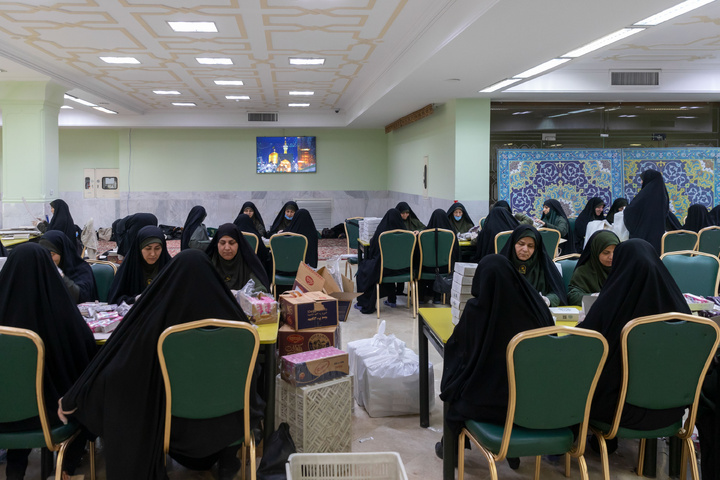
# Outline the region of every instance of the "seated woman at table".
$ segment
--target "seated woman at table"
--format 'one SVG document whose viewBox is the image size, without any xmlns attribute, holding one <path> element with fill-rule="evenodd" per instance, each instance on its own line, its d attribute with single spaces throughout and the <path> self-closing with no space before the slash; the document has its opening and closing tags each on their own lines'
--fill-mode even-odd
<svg viewBox="0 0 720 480">
<path fill-rule="evenodd" d="M 543 297 L 548 306 L 553 307 L 560 305 L 568 305 L 561 275 L 544 247 L 542 237 L 538 231 L 532 226 L 526 225 L 519 225 L 513 232 L 510 238 L 503 248 L 501 254 L 509 259 L 515 267 Z"/>
<path fill-rule="evenodd" d="M 491 208 L 499 207 L 503 208 L 510 212 L 513 216 L 518 222 L 520 224 L 534 225 L 533 218 L 521 212 L 513 213 L 511 208 L 508 202 L 504 200 L 498 200 Z"/>
<path fill-rule="evenodd" d="M 78 255 L 82 253 L 82 244 L 79 238 L 80 228 L 76 225 L 70 212 L 69 207 L 65 201 L 61 199 L 57 199 L 50 202 L 52 217 L 46 231 L 58 230 L 62 232 L 71 240 Z"/>
<path fill-rule="evenodd" d="M 446 213 L 447 218 L 452 229 L 456 234 L 465 233 L 475 226 L 474 222 L 473 222 L 462 203 L 456 202 L 449 207 Z"/>
<path fill-rule="evenodd" d="M 189 248 L 193 248 L 204 251 L 210 242 L 207 232 L 207 229 L 203 222 L 207 215 L 205 208 L 199 205 L 193 207 L 190 211 L 184 225 L 180 245 L 181 251 Z"/>
<path fill-rule="evenodd" d="M 592 196 L 576 219 L 575 224 L 575 244 L 576 251 L 581 252 L 583 251 L 586 235 L 587 227 L 590 222 L 598 220 L 604 220 L 605 218 L 604 212 L 605 202 L 601 197 L 593 197 Z"/>
<path fill-rule="evenodd" d="M 290 224 L 295 214 L 300 209 L 297 203 L 293 201 L 287 201 L 277 215 L 270 228 L 266 233 L 266 237 L 268 238 L 273 235 L 285 231 Z"/>
<path fill-rule="evenodd" d="M 127 216 L 122 219 L 116 220 L 113 224 L 113 234 L 116 238 L 118 255 L 123 256 L 127 255 L 130 246 L 137 236 L 140 229 L 146 226 L 158 226 L 158 222 L 157 218 L 154 214 L 146 213 L 137 213 Z"/>
<path fill-rule="evenodd" d="M 569 222 L 566 214 L 559 201 L 555 199 L 549 199 L 544 202 L 542 214 L 540 221 L 541 226 L 545 228 L 551 228 L 559 231 L 561 236 L 566 242 L 560 245 L 561 254 L 564 255 L 576 252 L 575 245 L 575 237 L 574 233 L 569 227 Z"/>
<path fill-rule="evenodd" d="M 257 237 L 257 255 L 264 267 L 268 278 L 272 278 L 272 269 L 273 267 L 272 258 L 269 250 L 263 241 L 263 239 L 258 230 L 256 230 L 254 221 L 247 215 L 243 213 L 240 213 L 233 222 L 241 232 L 250 233 Z"/>
<path fill-rule="evenodd" d="M 569 283 L 567 296 L 569 304 L 578 306 L 582 304 L 582 296 L 600 292 L 602 287 L 610 272 L 613 260 L 613 253 L 616 247 L 620 242 L 617 236 L 610 230 L 597 230 L 589 239 L 577 263 Z"/>
<path fill-rule="evenodd" d="M 302 235 L 306 237 L 308 242 L 305 260 L 305 263 L 317 269 L 318 259 L 318 233 L 313 220 L 308 210 L 304 209 L 299 209 L 295 214 L 291 222 L 286 228 L 286 232 L 294 233 Z"/>
<path fill-rule="evenodd" d="M 56 413 L 58 400 L 80 376 L 96 352 L 96 345 L 91 332 L 68 293 L 48 251 L 35 243 L 24 243 L 13 248 L 0 274 L 0 281 L 3 287 L 0 291 L 0 326 L 30 329 L 39 335 L 45 345 L 44 388 L 45 409 L 52 427 L 61 425 Z M 12 480 L 23 479 L 31 449 L 9 449 L 7 455 L 6 478 Z M 67 476 L 73 474 L 84 451 L 85 437 L 82 433 L 68 448 L 63 469 Z M 5 433 L 41 428 L 39 417 L 8 423 L 0 423 L 0 432 Z M 17 366 L 3 365 L 6 370 Z M 63 232 L 53 232 L 64 236 Z"/>
<path fill-rule="evenodd" d="M 178 254 L 160 274 L 122 321 L 95 358 L 61 400 L 58 412 L 72 417 L 94 434 L 103 438 L 107 479 L 167 479 L 162 445 L 164 426 L 164 397 L 163 382 L 157 355 L 157 345 L 160 334 L 168 327 L 197 320 L 212 318 L 248 322 L 247 318 L 206 255 L 192 248 Z M 237 457 L 238 446 L 229 447 L 243 432 L 243 412 L 239 411 L 224 417 L 198 420 L 173 418 L 170 456 L 186 467 L 205 471 L 218 461 L 221 479 L 232 479 L 240 466 Z M 262 417 L 262 400 L 258 398 L 253 380 L 250 397 L 251 417 L 257 423 Z"/>
<path fill-rule="evenodd" d="M 402 219 L 405 225 L 405 229 L 416 233 L 425 229 L 425 225 L 422 223 L 414 212 L 410 207 L 408 203 L 404 202 L 399 202 L 395 207 L 401 214 Z"/>
<path fill-rule="evenodd" d="M 358 264 L 357 283 L 357 292 L 364 292 L 357 300 L 355 307 L 365 314 L 373 314 L 376 310 L 376 285 L 380 278 L 381 258 L 379 244 L 379 236 L 385 232 L 398 229 L 405 230 L 405 224 L 398 209 L 392 208 L 384 215 L 371 239 L 365 258 Z M 392 307 L 396 304 L 396 285 L 388 283 L 380 285 L 380 298 L 387 296 L 385 304 Z M 398 274 L 407 272 L 397 272 Z"/>
<path fill-rule="evenodd" d="M 520 224 L 512 214 L 509 207 L 505 208 L 499 201 L 493 207 L 485 218 L 484 225 L 478 234 L 476 248 L 476 253 L 473 259 L 474 263 L 480 261 L 484 256 L 495 253 L 495 239 L 498 233 L 513 230 Z"/>
<path fill-rule="evenodd" d="M 171 259 L 162 230 L 155 226 L 144 226 L 137 234 L 115 276 L 108 293 L 108 303 L 123 303 L 132 304 L 154 280 Z"/>
<path fill-rule="evenodd" d="M 622 378 L 621 333 L 624 326 L 631 320 L 643 316 L 673 312 L 691 314 L 683 295 L 651 244 L 641 239 L 631 239 L 620 244 L 614 249 L 613 266 L 596 301 L 579 327 L 597 331 L 605 337 L 609 346 L 608 357 L 596 388 L 589 418 L 607 423 L 611 422 L 615 412 Z M 620 427 L 647 430 L 662 428 L 681 420 L 685 409 L 671 409 L 649 410 L 625 403 Z M 608 445 L 609 452 L 616 448 L 617 443 L 613 442 Z"/>
<path fill-rule="evenodd" d="M 247 215 L 252 221 L 254 228 L 259 234 L 261 237 L 266 235 L 267 233 L 265 225 L 261 215 L 259 211 L 253 202 L 249 201 L 243 204 L 239 214 L 237 215 L 243 214 Z"/>
<path fill-rule="evenodd" d="M 627 199 L 623 198 L 617 198 L 612 204 L 605 219 L 610 223 L 614 223 L 615 214 L 623 211 L 628 204 Z"/>
<path fill-rule="evenodd" d="M 702 229 L 712 225 L 707 207 L 701 204 L 693 204 L 688 209 L 687 215 L 683 229 L 698 232 Z"/>
<path fill-rule="evenodd" d="M 62 280 L 75 304 L 97 300 L 98 296 L 94 276 L 91 267 L 77 253 L 74 244 L 62 232 L 52 230 L 46 232 L 40 239 L 38 243 L 50 252 L 52 259 L 61 272 Z"/>
<path fill-rule="evenodd" d="M 433 304 L 439 304 L 442 300 L 442 294 L 433 291 L 433 286 L 434 280 L 418 280 L 418 297 L 421 303 L 425 303 L 427 297 L 433 296 Z M 436 209 L 431 216 L 427 226 L 426 230 L 431 230 L 436 228 L 453 231 L 450 225 L 452 221 L 447 219 L 447 213 L 441 209 Z M 453 272 L 454 263 L 460 258 L 460 250 L 459 243 L 455 235 L 451 258 L 450 272 Z M 431 263 L 435 261 L 435 250 L 428 251 L 423 251 L 424 258 L 430 258 Z M 423 271 L 426 273 L 434 274 L 435 268 L 430 268 Z M 419 251 L 415 254 L 418 259 L 418 269 L 419 267 Z M 447 257 L 444 259 L 438 258 L 439 263 L 444 261 Z M 433 236 L 431 232 L 430 234 L 424 234 L 423 237 L 427 235 Z M 450 275 L 452 279 L 452 273 Z"/>
<path fill-rule="evenodd" d="M 247 283 L 252 279 L 255 285 L 254 290 L 268 292 L 270 284 L 264 267 L 237 226 L 231 223 L 220 225 L 206 252 L 214 266 L 230 290 L 241 290 Z"/>
<path fill-rule="evenodd" d="M 503 425 L 506 419 L 508 400 L 508 386 L 506 362 L 506 348 L 513 336 L 527 330 L 554 325 L 551 314 L 535 287 L 529 283 L 506 257 L 492 254 L 484 257 L 480 262 L 474 276 L 471 291 L 473 297 L 467 303 L 461 317 L 445 347 L 440 397 L 449 407 L 444 420 L 456 438 L 465 420 L 469 419 Z M 519 459 L 507 459 L 513 469 L 519 467 Z M 436 445 L 436 454 L 441 457 L 442 447 L 440 443 Z"/>
</svg>

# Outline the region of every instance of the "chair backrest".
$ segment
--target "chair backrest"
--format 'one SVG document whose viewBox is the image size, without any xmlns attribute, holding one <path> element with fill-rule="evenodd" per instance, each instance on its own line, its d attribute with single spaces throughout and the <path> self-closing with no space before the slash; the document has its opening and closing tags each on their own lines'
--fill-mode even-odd
<svg viewBox="0 0 720 480">
<path fill-rule="evenodd" d="M 0 423 L 8 423 L 36 417 L 40 418 L 46 445 L 52 450 L 53 443 L 50 435 L 49 424 L 45 408 L 43 383 L 44 365 L 44 343 L 37 333 L 27 329 L 0 326 L 0 365 L 4 365 L 0 370 L 0 384 L 4 386 L 0 390 Z"/>
<path fill-rule="evenodd" d="M 500 232 L 495 236 L 495 253 L 499 253 L 503 248 L 512 235 L 512 230 Z"/>
<path fill-rule="evenodd" d="M 701 229 L 699 232 L 699 238 L 696 250 L 716 256 L 720 255 L 720 227 L 716 226 L 712 226 Z"/>
<path fill-rule="evenodd" d="M 720 279 L 720 259 L 716 256 L 701 252 L 685 251 L 669 252 L 662 255 L 661 259 L 682 292 L 703 296 L 718 296 L 718 282 Z"/>
<path fill-rule="evenodd" d="M 173 326 L 165 330 L 159 338 L 157 348 L 165 389 L 166 405 L 164 447 L 166 454 L 169 447 L 172 417 L 195 419 L 215 418 L 242 410 L 244 417 L 244 439 L 249 439 L 250 411 L 250 386 L 259 348 L 259 338 L 256 328 L 245 322 L 211 319 L 205 319 Z"/>
<path fill-rule="evenodd" d="M 344 225 L 347 242 L 347 253 L 350 254 L 352 249 L 358 249 L 358 245 L 357 243 L 359 236 L 359 221 L 365 217 L 352 217 L 345 220 Z"/>
<path fill-rule="evenodd" d="M 418 235 L 418 239 L 420 256 L 420 263 L 421 273 L 423 267 L 435 268 L 436 267 L 440 268 L 442 273 L 450 273 L 452 265 L 452 254 L 455 242 L 455 234 L 451 230 L 443 229 L 437 229 L 438 248 L 437 249 L 437 266 L 436 264 L 435 229 L 422 230 Z"/>
<path fill-rule="evenodd" d="M 554 261 L 561 266 L 561 271 L 566 294 L 567 293 L 569 286 L 570 281 L 575 268 L 580 257 L 580 254 L 574 253 L 576 254 L 570 254 L 555 258 Z"/>
<path fill-rule="evenodd" d="M 578 438 L 584 442 L 592 397 L 608 353 L 608 344 L 602 335 L 595 331 L 563 326 L 555 326 L 535 329 L 519 333 L 509 342 L 506 353 L 509 391 L 508 410 L 500 454 L 505 452 L 509 443 L 513 424 L 526 428 L 541 429 L 551 429 L 568 427 L 579 424 L 581 429 Z M 552 377 L 552 385 L 548 385 L 547 379 Z"/>
<path fill-rule="evenodd" d="M 259 238 L 255 234 L 248 232 L 242 232 L 244 237 L 248 242 L 251 247 L 257 255 L 259 240 Z"/>
<path fill-rule="evenodd" d="M 382 282 L 383 274 L 385 269 L 394 270 L 400 270 L 409 269 L 410 273 L 410 278 L 413 278 L 413 258 L 416 241 L 416 237 L 412 232 L 401 229 L 396 229 L 381 233 L 378 239 L 381 257 L 380 283 Z"/>
<path fill-rule="evenodd" d="M 98 294 L 98 300 L 102 302 L 107 302 L 108 298 L 108 294 L 117 270 L 116 265 L 111 262 L 101 261 L 89 261 L 93 274 Z"/>
<path fill-rule="evenodd" d="M 276 271 L 285 272 L 295 272 L 298 270 L 300 263 L 305 261 L 308 242 L 306 237 L 299 234 L 288 232 L 278 233 L 270 237 L 270 246 L 273 262 L 273 278 Z"/>
<path fill-rule="evenodd" d="M 575 225 L 577 217 L 569 217 L 567 218 L 568 222 L 568 227 L 570 232 L 574 232 L 575 230 Z"/>
<path fill-rule="evenodd" d="M 553 259 L 558 256 L 559 247 L 560 243 L 561 235 L 559 231 L 555 229 L 542 227 L 537 229 L 542 237 L 544 246 L 547 252 L 551 259 Z"/>
<path fill-rule="evenodd" d="M 698 241 L 698 233 L 687 230 L 676 230 L 670 231 L 664 233 L 661 240 L 661 254 L 683 250 L 696 250 Z"/>
<path fill-rule="evenodd" d="M 701 387 L 706 373 L 720 342 L 720 328 L 711 320 L 696 316 L 673 312 L 642 317 L 629 321 L 622 330 L 621 343 L 623 366 L 622 383 L 615 416 L 610 434 L 614 436 L 619 426 L 623 405 L 627 403 L 643 408 L 660 409 L 691 406 L 685 426 L 690 429 L 686 436 L 692 434 Z"/>
<path fill-rule="evenodd" d="M 485 223 L 486 217 L 482 217 L 479 222 L 480 229 L 482 229 L 483 228 Z"/>
</svg>

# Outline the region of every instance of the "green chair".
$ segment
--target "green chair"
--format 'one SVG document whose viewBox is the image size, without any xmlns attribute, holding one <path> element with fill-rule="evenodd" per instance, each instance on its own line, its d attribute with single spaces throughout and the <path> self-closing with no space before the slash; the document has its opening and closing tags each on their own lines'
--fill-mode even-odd
<svg viewBox="0 0 720 480">
<path fill-rule="evenodd" d="M 273 263 L 273 276 L 271 286 L 271 291 L 277 298 L 277 285 L 289 286 L 293 285 L 300 263 L 304 262 L 308 243 L 306 236 L 289 232 L 278 233 L 270 237 L 270 246 Z"/>
<path fill-rule="evenodd" d="M 683 250 L 688 251 L 692 251 L 697 249 L 699 235 L 695 232 L 687 230 L 676 230 L 670 231 L 664 233 L 661 240 L 661 254 Z"/>
<path fill-rule="evenodd" d="M 102 302 L 107 302 L 108 298 L 108 294 L 118 267 L 112 262 L 93 260 L 87 260 L 90 264 L 94 278 L 98 294 L 98 300 Z"/>
<path fill-rule="evenodd" d="M 260 241 L 258 237 L 254 234 L 249 232 L 242 232 L 244 237 L 248 242 L 250 246 L 254 251 L 257 255 L 258 248 L 258 245 Z"/>
<path fill-rule="evenodd" d="M 622 382 L 615 415 L 611 424 L 591 420 L 591 431 L 599 439 L 604 479 L 610 479 L 606 440 L 617 438 L 641 439 L 637 471 L 637 476 L 642 476 L 645 439 L 678 436 L 682 443 L 682 456 L 681 471 L 685 472 L 688 458 L 694 480 L 698 480 L 698 471 L 692 439 L 701 387 L 706 374 L 720 342 L 720 328 L 713 321 L 700 317 L 675 312 L 641 317 L 628 322 L 623 328 L 621 336 L 621 347 L 623 367 Z M 628 404 L 649 409 L 665 409 L 690 406 L 684 426 L 679 418 L 676 424 L 650 431 L 634 430 L 620 426 L 624 405 Z"/>
<path fill-rule="evenodd" d="M 558 256 L 561 235 L 559 231 L 555 229 L 542 227 L 537 229 L 541 236 L 542 237 L 544 246 L 550 258 L 553 259 Z"/>
<path fill-rule="evenodd" d="M 561 271 L 566 294 L 567 294 L 569 286 L 570 281 L 575 268 L 580 257 L 580 254 L 574 253 L 555 258 L 554 261 L 561 266 Z"/>
<path fill-rule="evenodd" d="M 575 225 L 577 217 L 568 217 L 568 226 L 569 232 L 574 232 L 575 230 Z"/>
<path fill-rule="evenodd" d="M 358 247 L 359 229 L 359 221 L 365 217 L 352 217 L 345 220 L 344 225 L 347 244 L 347 255 L 345 273 L 346 277 L 348 274 L 348 267 L 350 270 L 350 277 L 352 277 L 352 269 L 351 265 L 358 265 L 358 258 L 356 253 L 355 256 L 349 256 L 352 254 L 351 250 L 355 250 L 357 252 Z"/>
<path fill-rule="evenodd" d="M 683 293 L 689 293 L 702 296 L 718 296 L 718 282 L 720 279 L 720 260 L 717 256 L 706 253 L 694 251 L 678 251 L 663 254 L 660 258 Z"/>
<path fill-rule="evenodd" d="M 51 425 L 45 406 L 43 381 L 45 353 L 43 340 L 32 330 L 0 326 L 0 365 L 4 366 L 0 371 L 0 383 L 3 387 L 0 391 L 0 423 L 14 422 L 39 417 L 41 427 L 23 431 L 0 433 L 0 447 L 7 449 L 45 448 L 51 452 L 58 452 L 55 470 L 55 479 L 60 480 L 62 476 L 62 464 L 67 446 L 80 433 L 80 426 L 71 419 L 68 424 Z M 94 443 L 90 442 L 91 479 L 95 480 Z M 41 464 L 41 478 L 46 479 L 50 473 L 44 460 Z"/>
<path fill-rule="evenodd" d="M 512 235 L 512 230 L 500 232 L 495 236 L 495 253 L 500 253 L 503 248 Z"/>
<path fill-rule="evenodd" d="M 542 455 L 566 453 L 565 460 L 566 476 L 570 476 L 570 456 L 578 458 L 582 478 L 586 480 L 588 475 L 584 454 L 591 400 L 608 352 L 607 342 L 598 332 L 566 326 L 556 326 L 535 329 L 519 333 L 508 344 L 506 356 L 509 391 L 507 415 L 504 425 L 467 420 L 461 432 L 458 445 L 464 445 L 468 436 L 488 460 L 491 479 L 497 480 L 496 462 L 509 457 L 535 456 L 535 479 L 539 478 Z M 464 448 L 458 448 L 459 480 L 464 479 Z M 572 428 L 579 425 L 576 445 Z"/>
<path fill-rule="evenodd" d="M 216 235 L 218 228 L 210 227 L 206 227 L 207 233 L 210 238 L 212 238 Z"/>
<path fill-rule="evenodd" d="M 237 432 L 237 440 L 228 446 L 242 446 L 242 478 L 245 478 L 246 456 L 249 452 L 251 478 L 255 480 L 255 440 L 250 428 L 250 404 L 251 382 L 259 349 L 260 340 L 256 328 L 245 322 L 211 319 L 205 319 L 172 326 L 165 330 L 159 338 L 157 349 L 165 390 L 165 422 L 163 448 L 166 456 L 169 449 L 173 417 L 198 420 L 222 417 L 243 410 L 244 430 Z"/>
<path fill-rule="evenodd" d="M 701 229 L 699 232 L 699 238 L 696 250 L 716 256 L 720 255 L 720 227 L 716 226 L 712 226 Z"/>
<path fill-rule="evenodd" d="M 486 217 L 482 217 L 479 222 L 480 229 L 482 229 L 484 226 Z"/>
<path fill-rule="evenodd" d="M 415 283 L 416 300 L 415 309 L 419 308 L 418 289 L 418 281 L 423 280 L 435 280 L 435 269 L 438 268 L 440 273 L 445 277 L 452 277 L 453 274 L 452 255 L 455 243 L 455 234 L 451 230 L 443 229 L 428 229 L 422 231 L 418 234 L 419 254 L 420 254 L 419 271 Z M 436 247 L 436 230 L 437 232 L 437 250 Z"/>
<path fill-rule="evenodd" d="M 383 232 L 378 238 L 381 258 L 380 277 L 376 287 L 376 303 L 377 317 L 380 318 L 380 284 L 387 283 L 409 283 L 408 307 L 413 317 L 416 316 L 415 308 L 416 294 L 414 287 L 413 260 L 416 241 L 416 236 L 411 231 L 399 229 Z M 386 270 L 394 271 L 387 274 Z M 399 271 L 404 273 L 395 273 Z"/>
</svg>

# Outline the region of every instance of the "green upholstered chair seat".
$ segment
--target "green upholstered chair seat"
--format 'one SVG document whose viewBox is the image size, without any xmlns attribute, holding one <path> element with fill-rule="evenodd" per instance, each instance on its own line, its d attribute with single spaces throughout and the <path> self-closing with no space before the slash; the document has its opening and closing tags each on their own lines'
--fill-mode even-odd
<svg viewBox="0 0 720 480">
<path fill-rule="evenodd" d="M 436 275 L 434 272 L 422 272 L 419 277 L 418 279 L 421 280 L 434 280 Z M 450 277 L 452 280 L 452 273 L 441 273 L 440 275 L 444 277 L 445 278 Z"/>
<path fill-rule="evenodd" d="M 630 438 L 635 439 L 668 437 L 676 435 L 682 427 L 682 421 L 677 421 L 679 422 L 663 428 L 652 430 L 637 430 L 619 427 L 617 432 L 616 437 L 621 438 Z M 595 421 L 591 420 L 590 423 L 591 426 L 604 432 L 607 432 L 611 429 L 611 425 L 603 422 Z"/>
<path fill-rule="evenodd" d="M 46 445 L 42 429 L 37 427 L 37 429 L 10 433 L 0 433 L 0 447 L 10 449 L 33 448 L 38 448 L 45 447 Z M 54 443 L 58 444 L 64 441 L 73 435 L 78 430 L 78 426 L 75 422 L 70 422 L 66 425 L 59 425 L 51 428 L 51 437 Z"/>
<path fill-rule="evenodd" d="M 512 457 L 532 456 L 563 453 L 568 451 L 572 448 L 574 439 L 571 428 L 547 429 L 539 430 L 520 427 L 515 425 L 512 430 L 512 434 L 507 456 Z M 475 438 L 490 451 L 494 453 L 499 452 L 502 440 L 504 425 L 472 421 L 465 421 L 465 428 L 472 433 Z"/>
<path fill-rule="evenodd" d="M 347 257 L 347 262 L 353 265 L 357 265 L 358 264 L 358 260 L 357 257 L 349 257 L 348 259 Z"/>
<path fill-rule="evenodd" d="M 401 283 L 408 282 L 412 281 L 412 280 L 409 274 L 408 274 L 403 275 L 385 276 L 383 278 L 383 283 Z"/>
<path fill-rule="evenodd" d="M 275 278 L 275 284 L 280 285 L 291 285 L 293 284 L 296 277 L 295 275 L 280 275 L 276 273 Z"/>
</svg>

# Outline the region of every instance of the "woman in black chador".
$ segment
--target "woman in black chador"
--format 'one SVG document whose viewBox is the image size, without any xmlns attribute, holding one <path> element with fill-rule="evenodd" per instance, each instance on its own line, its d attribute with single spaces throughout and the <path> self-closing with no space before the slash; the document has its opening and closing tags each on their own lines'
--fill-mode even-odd
<svg viewBox="0 0 720 480">
<path fill-rule="evenodd" d="M 190 248 L 195 248 L 204 251 L 209 243 L 209 238 L 207 234 L 206 228 L 203 222 L 207 216 L 205 208 L 199 205 L 193 207 L 190 211 L 184 225 L 181 240 L 181 251 Z"/>
<path fill-rule="evenodd" d="M 478 235 L 476 249 L 476 253 L 473 261 L 478 262 L 486 255 L 495 253 L 495 238 L 497 234 L 501 232 L 514 230 L 520 224 L 517 219 L 513 216 L 509 206 L 505 201 L 499 201 L 492 208 L 485 219 L 484 225 Z"/>
<path fill-rule="evenodd" d="M 60 269 L 63 273 L 63 281 L 71 297 L 75 303 L 80 303 L 93 301 L 98 299 L 97 291 L 94 276 L 90 265 L 81 258 L 77 253 L 74 243 L 61 232 L 52 230 L 47 232 L 39 239 L 39 244 L 44 247 L 49 251 L 54 262 Z"/>
<path fill-rule="evenodd" d="M 146 226 L 158 226 L 158 221 L 155 215 L 148 213 L 136 213 L 115 221 L 113 224 L 113 234 L 116 238 L 118 255 L 126 256 L 130 246 L 140 230 Z"/>
<path fill-rule="evenodd" d="M 46 231 L 57 230 L 63 232 L 71 241 L 78 254 L 80 254 L 82 250 L 82 245 L 78 235 L 80 231 L 79 227 L 75 224 L 72 216 L 69 210 L 69 207 L 65 201 L 60 198 L 50 202 L 53 216 Z"/>
<path fill-rule="evenodd" d="M 693 204 L 688 208 L 687 217 L 682 229 L 698 232 L 702 229 L 712 225 L 707 207 L 701 204 Z"/>
<path fill-rule="evenodd" d="M 300 209 L 297 203 L 293 201 L 286 202 L 278 213 L 266 235 L 267 238 L 275 234 L 286 230 L 287 229 L 295 214 Z"/>
<path fill-rule="evenodd" d="M 318 257 L 318 233 L 313 220 L 308 210 L 304 209 L 299 209 L 294 215 L 292 220 L 284 231 L 304 235 L 308 240 L 305 263 L 317 269 Z"/>
<path fill-rule="evenodd" d="M 251 278 L 255 285 L 255 290 L 269 291 L 270 283 L 263 266 L 245 238 L 235 224 L 229 223 L 220 226 L 206 252 L 214 266 L 230 290 L 241 290 Z"/>
<path fill-rule="evenodd" d="M 272 258 L 269 250 L 263 241 L 260 232 L 255 228 L 255 224 L 251 217 L 245 214 L 240 213 L 233 222 L 241 232 L 253 233 L 257 238 L 257 254 L 266 271 L 268 278 L 272 278 L 272 270 L 273 266 L 272 262 Z"/>
<path fill-rule="evenodd" d="M 249 201 L 243 204 L 238 217 L 243 214 L 247 215 L 251 220 L 253 224 L 254 229 L 262 236 L 266 236 L 267 231 L 262 217 L 259 211 L 253 202 Z"/>
<path fill-rule="evenodd" d="M 677 230 L 682 228 L 674 214 L 669 210 L 669 196 L 661 173 L 654 170 L 647 170 L 641 174 L 642 188 L 624 210 L 624 223 L 630 235 L 630 239 L 637 238 L 645 240 L 651 244 L 659 255 L 661 251 L 661 239 L 666 230 Z"/>
<path fill-rule="evenodd" d="M 599 197 L 593 197 L 592 196 L 576 219 L 574 229 L 576 246 L 575 247 L 577 252 L 583 252 L 584 244 L 588 224 L 592 221 L 605 219 L 604 211 L 605 201 Z"/>
</svg>

